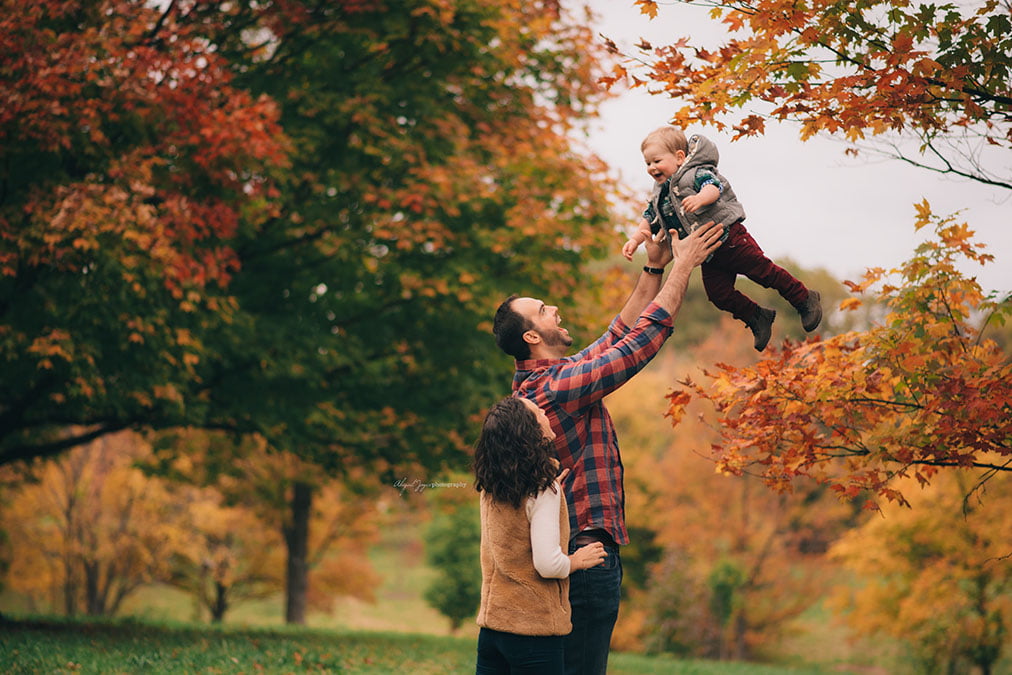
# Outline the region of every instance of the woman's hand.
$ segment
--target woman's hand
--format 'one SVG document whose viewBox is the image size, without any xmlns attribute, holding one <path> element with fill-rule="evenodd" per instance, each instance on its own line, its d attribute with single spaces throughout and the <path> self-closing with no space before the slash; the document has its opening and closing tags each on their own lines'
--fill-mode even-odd
<svg viewBox="0 0 1012 675">
<path fill-rule="evenodd" d="M 581 570 L 588 569 L 602 563 L 607 556 L 607 554 L 601 542 L 595 542 L 577 549 L 574 553 L 569 556 L 571 566 L 570 573 Z"/>
</svg>

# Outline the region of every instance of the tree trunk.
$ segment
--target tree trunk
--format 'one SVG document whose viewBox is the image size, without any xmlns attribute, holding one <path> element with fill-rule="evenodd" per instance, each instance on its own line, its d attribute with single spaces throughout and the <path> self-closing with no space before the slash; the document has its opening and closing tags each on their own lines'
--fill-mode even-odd
<svg viewBox="0 0 1012 675">
<path fill-rule="evenodd" d="M 227 594 L 228 588 L 219 582 L 214 582 L 215 592 L 215 598 L 212 604 L 211 611 L 211 619 L 213 623 L 221 623 L 228 607 Z"/>
<path fill-rule="evenodd" d="M 288 554 L 286 570 L 286 623 L 304 625 L 307 601 L 308 579 L 308 541 L 309 521 L 312 499 L 312 486 L 304 482 L 296 481 L 293 486 L 290 520 L 284 528 L 284 536 Z"/>
<path fill-rule="evenodd" d="M 100 616 L 104 614 L 99 584 L 100 570 L 100 564 L 93 561 L 84 562 L 85 582 L 85 601 L 86 613 L 90 616 Z"/>
<path fill-rule="evenodd" d="M 63 587 L 63 596 L 65 612 L 67 616 L 75 616 L 77 612 L 77 585 L 75 582 L 75 576 L 73 567 L 69 560 L 64 558 L 64 573 L 65 575 Z"/>
</svg>

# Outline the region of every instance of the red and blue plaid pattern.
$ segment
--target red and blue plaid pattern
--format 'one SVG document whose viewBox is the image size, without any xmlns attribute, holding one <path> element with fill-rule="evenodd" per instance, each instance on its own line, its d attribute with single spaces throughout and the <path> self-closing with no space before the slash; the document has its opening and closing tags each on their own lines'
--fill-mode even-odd
<svg viewBox="0 0 1012 675">
<path fill-rule="evenodd" d="M 623 467 L 614 426 L 602 399 L 630 379 L 652 359 L 672 332 L 673 321 L 669 313 L 652 302 L 631 329 L 617 316 L 603 336 L 577 354 L 566 358 L 517 361 L 513 385 L 514 394 L 529 398 L 544 409 L 556 434 L 555 447 L 562 467 L 572 469 L 565 482 L 565 495 L 570 507 L 570 522 L 572 537 L 585 529 L 600 528 L 608 532 L 617 544 L 628 544 L 624 513 Z"/>
</svg>

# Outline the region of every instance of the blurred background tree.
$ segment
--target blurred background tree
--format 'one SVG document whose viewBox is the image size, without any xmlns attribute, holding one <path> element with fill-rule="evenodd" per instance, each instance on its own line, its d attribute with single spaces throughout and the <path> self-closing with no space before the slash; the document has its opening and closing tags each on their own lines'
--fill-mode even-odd
<svg viewBox="0 0 1012 675">
<path fill-rule="evenodd" d="M 870 516 L 833 546 L 832 554 L 852 574 L 856 583 L 837 586 L 834 601 L 849 625 L 860 635 L 887 633 L 905 644 L 910 659 L 922 672 L 971 672 L 972 667 L 986 675 L 996 671 L 998 660 L 1007 653 L 1012 622 L 1012 566 L 1009 562 L 1012 533 L 1012 495 L 1007 474 L 991 478 L 979 470 L 960 470 L 947 473 L 920 490 L 907 477 L 912 507 L 884 506 L 884 517 Z M 983 495 L 975 493 L 984 480 L 987 485 Z"/>
<path fill-rule="evenodd" d="M 162 482 L 149 478 L 133 464 L 145 451 L 131 434 L 116 434 L 99 439 L 71 451 L 57 461 L 47 462 L 36 476 L 11 492 L 9 505 L 1 512 L 4 529 L 8 532 L 13 553 L 6 578 L 10 588 L 25 595 L 37 611 L 58 611 L 70 616 L 82 613 L 95 616 L 111 616 L 145 584 L 167 579 L 172 554 L 190 543 L 184 504 L 175 502 Z"/>
<path fill-rule="evenodd" d="M 479 608 L 482 581 L 480 559 L 480 518 L 473 491 L 462 491 L 468 498 L 461 500 L 462 495 L 434 493 L 429 500 L 432 507 L 432 519 L 425 533 L 427 563 L 435 570 L 436 575 L 424 592 L 425 600 L 449 620 L 451 633 L 456 633 L 465 620 L 474 617 Z"/>
</svg>

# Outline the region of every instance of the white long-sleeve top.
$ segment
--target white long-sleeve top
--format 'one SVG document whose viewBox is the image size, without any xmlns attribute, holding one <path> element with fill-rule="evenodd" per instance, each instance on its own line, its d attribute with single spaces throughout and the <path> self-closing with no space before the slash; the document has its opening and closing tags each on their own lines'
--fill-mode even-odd
<svg viewBox="0 0 1012 675">
<path fill-rule="evenodd" d="M 560 533 L 559 518 L 562 487 L 555 481 L 555 491 L 550 487 L 543 490 L 537 496 L 529 497 L 526 503 L 526 512 L 530 525 L 530 533 L 534 567 L 541 577 L 561 579 L 570 575 L 570 559 L 560 545 Z"/>
</svg>

